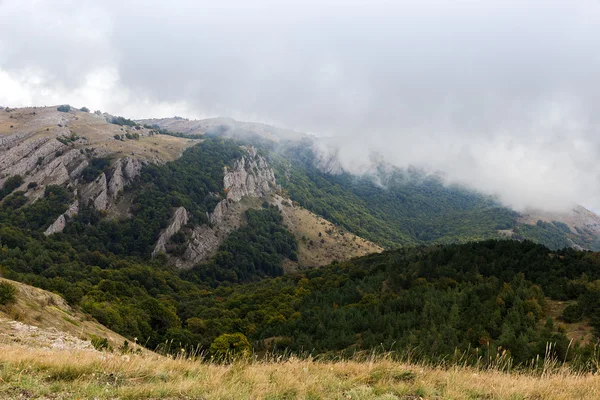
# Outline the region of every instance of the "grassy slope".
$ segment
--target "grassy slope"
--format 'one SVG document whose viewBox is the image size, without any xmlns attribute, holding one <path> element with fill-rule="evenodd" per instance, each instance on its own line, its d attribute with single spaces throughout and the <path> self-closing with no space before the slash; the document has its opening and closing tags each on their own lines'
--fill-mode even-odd
<svg viewBox="0 0 600 400">
<path fill-rule="evenodd" d="M 17 288 L 16 303 L 0 307 L 0 341 L 7 343 L 17 342 L 35 346 L 42 346 L 74 348 L 89 347 L 89 340 L 92 335 L 108 339 L 109 343 L 115 348 L 123 344 L 125 338 L 110 330 L 97 322 L 88 315 L 69 306 L 65 300 L 59 295 L 21 283 L 0 278 L 0 281 L 9 282 Z"/>
<path fill-rule="evenodd" d="M 167 358 L 156 355 L 119 355 L 108 353 L 102 355 L 93 351 L 66 352 L 57 350 L 37 349 L 17 345 L 7 346 L 0 345 L 2 364 L 0 371 L 0 398 L 106 398 L 143 399 L 154 398 L 187 399 L 191 398 L 214 399 L 426 399 L 434 398 L 469 399 L 551 399 L 600 398 L 600 376 L 590 374 L 582 375 L 563 370 L 545 369 L 535 374 L 505 373 L 496 368 L 484 370 L 458 367 L 448 369 L 390 361 L 385 359 L 361 361 L 322 362 L 296 359 L 255 362 L 238 362 L 231 365 L 219 365 L 178 358 Z"/>
<path fill-rule="evenodd" d="M 284 225 L 294 235 L 298 242 L 298 265 L 303 267 L 322 266 L 327 265 L 335 261 L 339 261 L 383 251 L 381 247 L 369 241 L 341 229 L 332 223 L 300 206 L 292 206 L 290 201 L 279 196 L 275 196 L 274 200 L 282 212 Z M 287 267 L 295 267 L 290 262 Z"/>
</svg>

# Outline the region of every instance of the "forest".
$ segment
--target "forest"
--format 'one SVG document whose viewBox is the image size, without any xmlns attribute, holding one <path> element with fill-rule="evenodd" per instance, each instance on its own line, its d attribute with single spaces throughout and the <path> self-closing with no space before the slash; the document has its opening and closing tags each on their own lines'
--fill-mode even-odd
<svg viewBox="0 0 600 400">
<path fill-rule="evenodd" d="M 216 255 L 208 262 L 183 272 L 168 265 L 165 254 L 150 258 L 152 246 L 176 207 L 183 206 L 192 214 L 192 224 L 206 223 L 206 211 L 213 208 L 222 192 L 223 167 L 242 154 L 238 142 L 209 137 L 175 161 L 161 166 L 147 164 L 138 180 L 124 193 L 133 199 L 132 219 L 110 220 L 84 204 L 76 218 L 60 233 L 46 237 L 42 232 L 72 202 L 72 196 L 64 187 L 48 186 L 42 198 L 31 204 L 18 189 L 22 181 L 15 177 L 7 180 L 1 191 L 3 199 L 0 205 L 0 275 L 58 293 L 111 329 L 154 350 L 169 341 L 187 349 L 199 349 L 209 356 L 232 341 L 249 344 L 258 355 L 265 351 L 338 357 L 373 351 L 391 351 L 425 361 L 450 361 L 460 353 L 470 361 L 507 353 L 517 365 L 526 365 L 532 358 L 545 356 L 547 343 L 553 343 L 551 357 L 593 369 L 594 347 L 586 343 L 569 343 L 564 324 L 582 321 L 594 327 L 596 336 L 600 335 L 600 254 L 568 249 L 553 250 L 528 240 L 482 240 L 494 230 L 509 227 L 515 217 L 489 199 L 447 187 L 434 180 L 413 175 L 387 177 L 388 194 L 368 180 L 352 182 L 348 176 L 329 176 L 291 163 L 286 166 L 278 154 L 270 155 L 285 189 L 298 202 L 320 212 L 347 229 L 367 234 L 392 248 L 402 243 L 403 247 L 319 268 L 308 268 L 284 275 L 282 265 L 286 259 L 296 260 L 297 242 L 284 226 L 278 208 L 267 204 L 246 213 L 246 224 L 221 244 Z M 547 299 L 569 302 L 562 316 L 554 320 L 549 314 Z M 394 209 L 391 198 L 404 199 L 407 209 Z M 452 217 L 458 221 L 443 228 L 433 224 Z M 176 244 L 185 240 L 185 228 L 171 239 Z M 550 227 L 540 226 L 540 230 L 566 230 L 559 222 Z M 90 165 L 99 173 L 107 162 L 99 161 Z M 465 229 L 471 222 L 475 227 L 472 232 Z"/>
</svg>

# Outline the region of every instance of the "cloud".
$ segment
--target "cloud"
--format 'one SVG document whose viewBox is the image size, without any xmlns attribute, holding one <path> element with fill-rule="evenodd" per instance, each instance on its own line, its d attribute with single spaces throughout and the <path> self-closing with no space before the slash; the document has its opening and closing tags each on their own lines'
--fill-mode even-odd
<svg viewBox="0 0 600 400">
<path fill-rule="evenodd" d="M 135 118 L 178 115 L 191 117 L 222 116 L 271 123 L 332 138 L 347 169 L 369 161 L 370 152 L 379 153 L 398 166 L 416 165 L 443 170 L 449 178 L 497 195 L 516 209 L 533 206 L 556 210 L 577 202 L 600 209 L 600 169 L 596 160 L 600 152 L 600 82 L 596 77 L 600 64 L 600 3 L 593 1 L 492 0 L 484 2 L 428 0 L 420 1 L 250 1 L 134 1 L 0 0 L 0 104 L 15 105 L 70 103 Z"/>
</svg>

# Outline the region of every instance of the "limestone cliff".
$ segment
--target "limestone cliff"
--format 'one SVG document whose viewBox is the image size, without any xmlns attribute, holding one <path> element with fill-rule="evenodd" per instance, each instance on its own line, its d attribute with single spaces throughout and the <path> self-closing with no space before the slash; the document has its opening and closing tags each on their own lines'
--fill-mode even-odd
<svg viewBox="0 0 600 400">
<path fill-rule="evenodd" d="M 76 199 L 69 207 L 66 212 L 62 214 L 48 227 L 44 233 L 47 236 L 58 232 L 62 232 L 66 225 L 67 220 L 73 218 L 79 211 L 79 203 Z"/>
<path fill-rule="evenodd" d="M 143 164 L 140 160 L 133 158 L 128 157 L 117 159 L 113 168 L 113 172 L 108 187 L 108 192 L 109 198 L 114 199 L 118 196 L 119 192 L 121 192 L 127 184 L 131 183 L 141 172 Z"/>
<path fill-rule="evenodd" d="M 224 187 L 227 194 L 227 198 L 236 202 L 247 196 L 254 197 L 258 197 L 266 195 L 276 186 L 274 173 L 266 161 L 262 156 L 258 155 L 254 147 L 247 147 L 248 155 L 236 161 L 231 169 L 225 167 L 224 176 Z"/>
<path fill-rule="evenodd" d="M 189 215 L 187 211 L 184 207 L 180 207 L 176 209 L 176 210 L 170 224 L 160 235 L 152 255 L 155 255 L 160 252 L 166 252 L 166 245 L 169 241 L 172 236 L 180 230 L 183 226 L 187 224 L 189 219 Z"/>
<path fill-rule="evenodd" d="M 188 231 L 188 236 L 187 246 L 182 256 L 172 260 L 174 264 L 181 268 L 187 268 L 209 259 L 216 251 L 218 247 L 227 237 L 234 230 L 243 224 L 243 217 L 246 210 L 250 208 L 260 207 L 260 199 L 272 193 L 276 187 L 274 172 L 263 157 L 259 155 L 254 147 L 245 147 L 246 154 L 234 162 L 232 168 L 225 167 L 224 171 L 223 186 L 227 197 L 219 202 L 211 213 L 207 213 L 209 225 L 196 226 Z M 187 211 L 181 207 L 175 211 L 173 221 L 166 230 L 162 232 L 156 245 L 153 254 L 166 251 L 166 245 L 173 234 L 177 232 L 187 221 Z M 186 212 L 186 219 L 182 218 L 183 212 Z"/>
</svg>

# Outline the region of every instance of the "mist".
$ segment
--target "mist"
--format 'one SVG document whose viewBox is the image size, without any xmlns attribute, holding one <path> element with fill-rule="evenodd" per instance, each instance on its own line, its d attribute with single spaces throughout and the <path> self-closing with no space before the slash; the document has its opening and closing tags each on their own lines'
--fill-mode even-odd
<svg viewBox="0 0 600 400">
<path fill-rule="evenodd" d="M 222 116 L 277 125 L 325 138 L 326 149 L 335 149 L 345 169 L 360 173 L 375 152 L 399 168 L 411 165 L 444 172 L 450 182 L 457 182 L 497 196 L 506 204 L 518 210 L 533 207 L 554 211 L 566 210 L 578 203 L 600 211 L 600 82 L 596 76 L 600 66 L 600 4 L 596 1 L 440 1 L 266 1 L 134 1 L 0 0 L 0 105 L 11 106 L 69 104 L 133 118 L 180 116 L 195 118 Z"/>
</svg>

